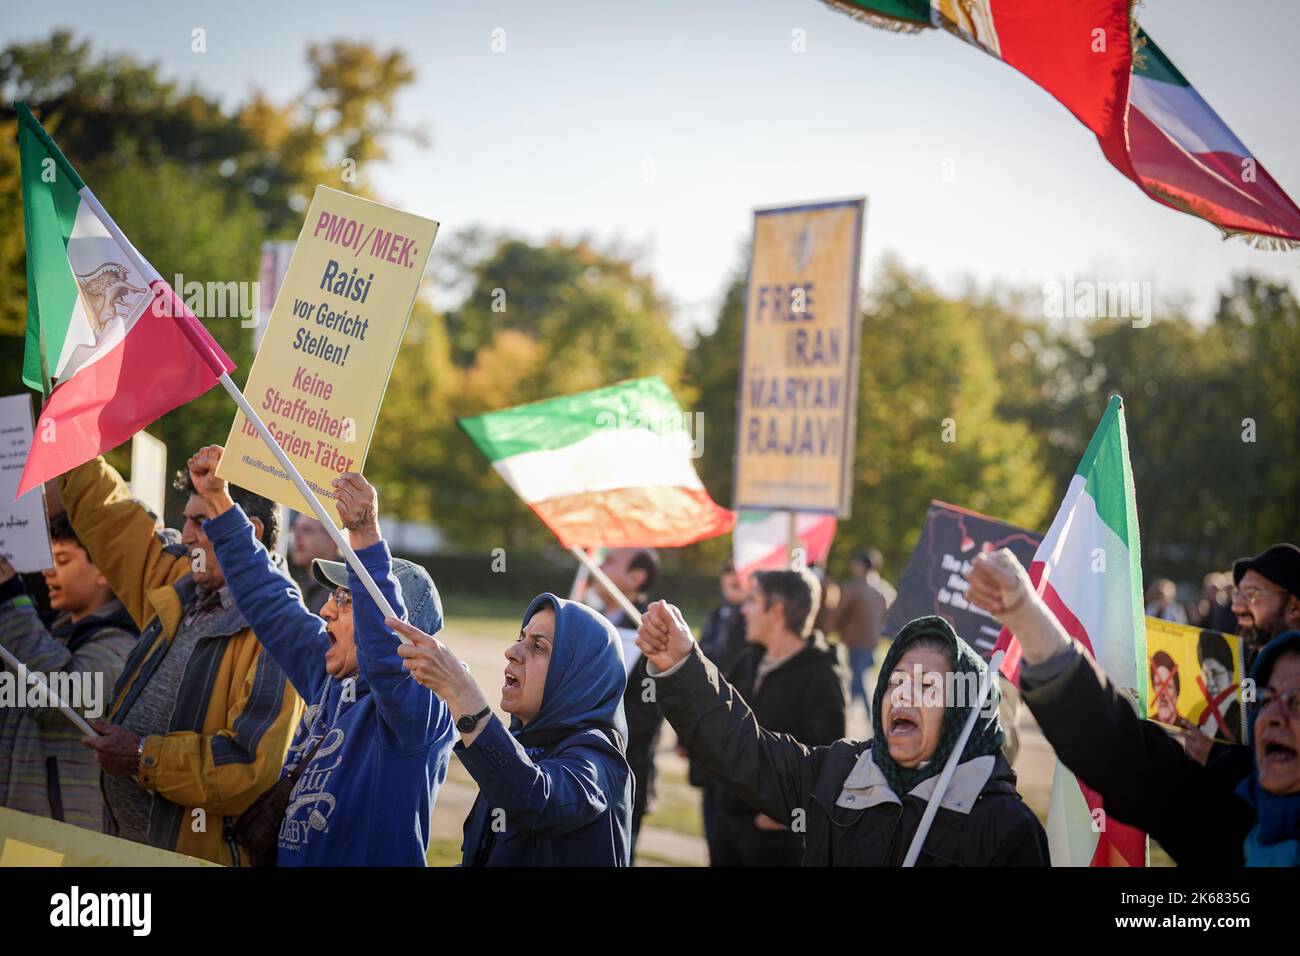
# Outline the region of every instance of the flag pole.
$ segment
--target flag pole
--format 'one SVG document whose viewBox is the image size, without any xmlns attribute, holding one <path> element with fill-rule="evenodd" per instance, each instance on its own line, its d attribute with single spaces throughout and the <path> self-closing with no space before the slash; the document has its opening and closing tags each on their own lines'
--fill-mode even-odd
<svg viewBox="0 0 1300 956">
<path fill-rule="evenodd" d="M 1005 655 L 1005 650 L 998 650 L 993 656 L 986 671 L 982 682 L 978 701 L 968 718 L 930 798 L 902 865 L 904 867 L 914 867 L 937 812 L 977 720 L 990 694 L 992 683 Z"/>
<path fill-rule="evenodd" d="M 568 599 L 572 601 L 578 601 L 585 591 L 590 574 L 590 571 L 586 564 L 580 562 L 575 574 L 574 580 L 572 584 Z"/>
<path fill-rule="evenodd" d="M 53 699 L 56 703 L 57 708 L 72 721 L 74 725 L 89 737 L 97 737 L 102 736 L 93 729 L 80 714 L 64 702 L 48 683 L 42 674 L 28 670 L 26 666 L 5 647 L 0 644 L 0 655 L 9 666 L 13 668 L 22 684 L 27 684 L 29 675 L 35 678 L 36 682 L 44 689 L 47 699 Z"/>
<path fill-rule="evenodd" d="M 190 342 L 212 371 L 218 374 L 221 384 L 259 434 L 296 489 L 311 506 L 316 516 L 380 610 L 388 617 L 399 617 L 315 494 L 307 484 L 253 407 L 228 375 L 224 364 L 200 336 L 175 292 L 154 268 L 142 257 L 117 226 L 89 188 L 85 187 L 80 192 L 81 197 L 100 222 L 148 281 L 160 283 L 163 291 L 154 294 L 171 296 L 165 307 Z M 411 644 L 410 640 L 398 632 L 401 643 Z"/>
<path fill-rule="evenodd" d="M 379 588 L 373 578 L 327 512 L 323 504 L 308 485 L 255 410 L 226 372 L 222 370 L 219 380 L 224 388 L 259 434 L 295 487 L 310 505 L 327 532 L 349 565 L 359 577 L 368 593 L 386 617 L 399 617 Z M 411 644 L 409 639 L 397 631 L 397 635 L 404 643 Z"/>
<path fill-rule="evenodd" d="M 641 622 L 641 614 L 627 597 L 608 577 L 582 547 L 575 545 L 569 549 L 577 558 L 617 601 L 624 612 L 635 625 L 639 627 Z"/>
</svg>

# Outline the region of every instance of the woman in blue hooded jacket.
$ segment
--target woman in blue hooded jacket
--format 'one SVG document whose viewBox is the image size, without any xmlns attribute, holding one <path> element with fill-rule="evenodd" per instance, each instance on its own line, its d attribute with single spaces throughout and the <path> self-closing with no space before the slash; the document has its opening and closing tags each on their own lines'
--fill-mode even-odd
<svg viewBox="0 0 1300 956">
<path fill-rule="evenodd" d="M 511 715 L 509 730 L 498 720 L 471 674 L 444 644 L 406 622 L 389 619 L 385 623 L 414 642 L 397 650 L 414 678 L 449 704 L 462 739 L 452 749 L 479 785 L 479 794 L 464 825 L 463 866 L 628 866 L 630 861 L 633 781 L 625 756 L 625 723 L 621 704 L 626 682 L 620 639 L 612 624 L 591 608 L 544 593 L 529 603 L 518 638 L 507 649 L 500 708 Z"/>
</svg>

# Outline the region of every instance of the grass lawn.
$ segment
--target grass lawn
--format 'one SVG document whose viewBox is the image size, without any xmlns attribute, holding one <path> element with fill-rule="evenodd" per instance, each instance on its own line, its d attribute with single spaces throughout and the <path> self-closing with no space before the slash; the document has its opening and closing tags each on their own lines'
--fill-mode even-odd
<svg viewBox="0 0 1300 956">
<path fill-rule="evenodd" d="M 431 840 L 426 858 L 429 866 L 440 867 L 449 867 L 458 866 L 461 862 L 461 854 L 460 841 L 454 840 Z"/>
</svg>

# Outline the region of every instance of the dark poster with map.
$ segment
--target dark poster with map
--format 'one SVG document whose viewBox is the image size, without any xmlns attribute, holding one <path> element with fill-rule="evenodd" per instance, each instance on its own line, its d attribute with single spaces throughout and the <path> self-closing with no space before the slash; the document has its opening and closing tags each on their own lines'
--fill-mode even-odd
<svg viewBox="0 0 1300 956">
<path fill-rule="evenodd" d="M 897 596 L 885 623 L 886 634 L 896 634 L 906 622 L 920 616 L 937 615 L 948 620 L 960 636 L 988 661 L 991 656 L 1001 627 L 991 616 L 965 601 L 966 576 L 976 555 L 1007 547 L 1028 567 L 1042 538 L 1041 534 L 1017 527 L 981 514 L 938 501 L 931 501 L 920 538 L 897 587 Z"/>
</svg>

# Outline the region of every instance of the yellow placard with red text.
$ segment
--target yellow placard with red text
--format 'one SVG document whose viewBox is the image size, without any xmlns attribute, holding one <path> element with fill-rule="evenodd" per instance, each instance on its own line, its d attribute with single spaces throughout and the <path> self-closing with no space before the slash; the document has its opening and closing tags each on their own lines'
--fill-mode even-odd
<svg viewBox="0 0 1300 956">
<path fill-rule="evenodd" d="M 814 511 L 849 516 L 855 431 L 859 325 L 858 281 L 865 198 L 756 211 L 751 271 L 748 283 L 737 418 L 733 507 L 737 509 Z"/>
<path fill-rule="evenodd" d="M 314 196 L 243 392 L 315 494 L 326 503 L 333 498 L 331 481 L 341 472 L 362 470 L 382 401 L 439 223 L 333 189 L 318 187 Z M 300 511 L 312 512 L 251 423 L 237 411 L 218 473 L 224 479 Z"/>
</svg>

